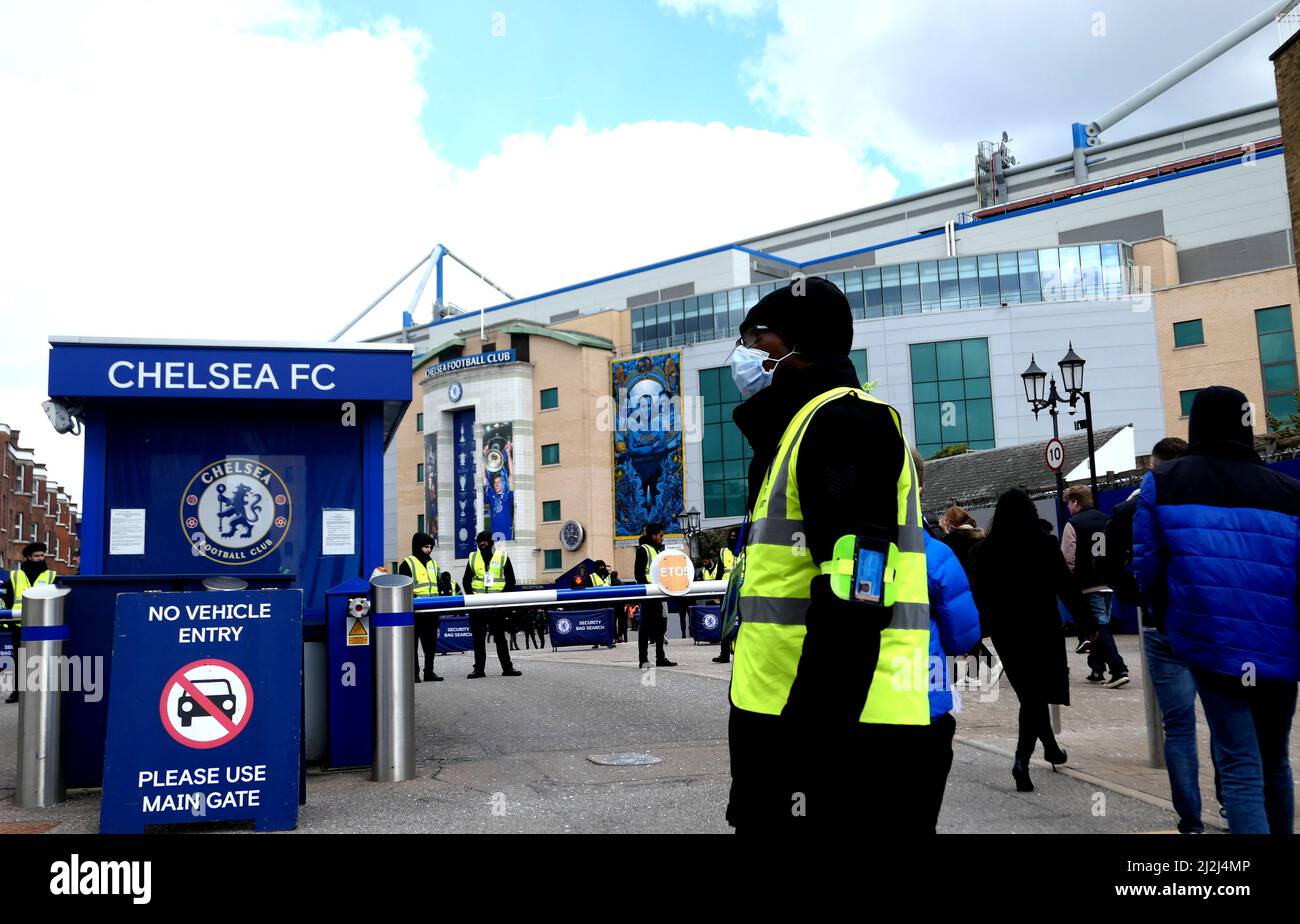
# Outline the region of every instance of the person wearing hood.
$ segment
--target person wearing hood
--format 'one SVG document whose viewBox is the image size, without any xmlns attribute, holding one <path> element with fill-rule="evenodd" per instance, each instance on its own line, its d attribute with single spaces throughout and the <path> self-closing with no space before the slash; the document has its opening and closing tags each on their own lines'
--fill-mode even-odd
<svg viewBox="0 0 1300 924">
<path fill-rule="evenodd" d="M 40 542 L 26 544 L 22 550 L 22 561 L 18 569 L 10 573 L 9 578 L 3 586 L 3 608 L 12 609 L 12 620 L 0 625 L 11 632 L 13 650 L 16 654 L 20 645 L 22 604 L 22 596 L 28 589 L 41 584 L 52 584 L 57 575 L 46 563 L 47 546 Z M 18 692 L 16 686 L 6 699 L 6 703 L 18 702 Z"/>
<path fill-rule="evenodd" d="M 763 297 L 742 320 L 730 361 L 732 377 L 744 399 L 732 416 L 754 453 L 748 472 L 748 526 L 734 574 L 740 577 L 729 727 L 731 787 L 726 819 L 740 832 L 874 830 L 895 834 L 926 830 L 927 807 L 911 794 L 926 754 L 930 715 L 927 685 L 910 679 L 929 654 L 929 627 L 924 544 L 917 483 L 897 411 L 862 390 L 849 354 L 853 338 L 852 311 L 845 295 L 826 279 L 803 276 Z"/>
<path fill-rule="evenodd" d="M 1144 602 L 1156 620 L 1162 621 L 1173 654 L 1190 667 L 1210 731 L 1230 832 L 1292 834 L 1295 793 L 1288 746 L 1300 679 L 1300 622 L 1297 615 L 1297 585 L 1300 579 L 1300 482 L 1265 466 L 1253 447 L 1254 408 L 1239 389 L 1213 385 L 1197 393 L 1190 412 L 1188 449 L 1182 456 L 1157 467 L 1143 478 L 1133 525 L 1133 569 Z"/>
<path fill-rule="evenodd" d="M 413 594 L 415 598 L 439 596 L 440 573 L 438 564 L 432 557 L 434 541 L 431 535 L 417 531 L 411 539 L 411 554 L 399 565 L 399 573 L 413 578 L 414 583 Z M 414 679 L 417 683 L 421 681 L 419 658 L 419 649 L 423 648 L 425 659 L 423 681 L 441 681 L 445 679 L 435 673 L 434 664 L 437 648 L 437 633 L 441 618 L 437 611 L 417 610 L 415 615 L 416 659 Z"/>
<path fill-rule="evenodd" d="M 496 548 L 492 534 L 481 530 L 476 537 L 476 550 L 469 556 L 462 582 L 468 592 L 474 594 L 509 592 L 516 588 L 516 580 L 512 565 L 505 550 Z M 474 666 L 467 679 L 480 679 L 486 676 L 486 637 L 490 629 L 494 638 L 503 676 L 513 677 L 522 675 L 513 665 L 506 630 L 506 612 L 499 608 L 470 608 L 470 624 L 474 647 Z"/>
</svg>

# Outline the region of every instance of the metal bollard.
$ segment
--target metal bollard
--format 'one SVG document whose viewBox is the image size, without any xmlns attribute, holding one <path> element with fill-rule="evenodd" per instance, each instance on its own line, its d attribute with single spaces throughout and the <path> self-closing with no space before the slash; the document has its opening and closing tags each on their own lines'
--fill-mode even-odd
<svg viewBox="0 0 1300 924">
<path fill-rule="evenodd" d="M 69 636 L 64 620 L 65 599 L 71 589 L 52 585 L 39 585 L 23 593 L 22 604 L 21 650 L 15 652 L 18 671 L 24 681 L 35 679 L 34 688 L 20 690 L 19 705 L 17 774 L 18 778 L 17 803 L 20 808 L 48 808 L 66 801 L 61 754 L 61 710 L 60 667 L 64 642 Z"/>
<path fill-rule="evenodd" d="M 204 578 L 201 586 L 208 591 L 242 591 L 248 588 L 248 582 L 237 577 L 223 576 Z"/>
<path fill-rule="evenodd" d="M 372 780 L 380 782 L 400 782 L 414 777 L 414 641 L 413 579 L 404 575 L 379 574 L 371 578 L 371 604 L 370 620 L 374 658 L 375 717 Z"/>
<path fill-rule="evenodd" d="M 1139 646 L 1143 675 L 1144 707 L 1150 766 L 1155 769 L 1162 769 L 1166 767 L 1164 752 L 1165 739 L 1162 716 L 1155 693 L 1145 647 L 1145 630 L 1139 623 Z"/>
</svg>

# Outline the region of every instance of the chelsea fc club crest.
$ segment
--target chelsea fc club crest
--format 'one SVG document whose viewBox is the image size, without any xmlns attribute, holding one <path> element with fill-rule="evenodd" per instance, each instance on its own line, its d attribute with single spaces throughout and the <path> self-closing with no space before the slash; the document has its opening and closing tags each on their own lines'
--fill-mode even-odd
<svg viewBox="0 0 1300 924">
<path fill-rule="evenodd" d="M 229 457 L 204 467 L 191 479 L 182 496 L 181 511 L 182 528 L 195 554 L 226 565 L 246 565 L 264 558 L 284 540 L 290 526 L 292 505 L 288 488 L 279 474 L 263 463 L 247 458 Z"/>
</svg>

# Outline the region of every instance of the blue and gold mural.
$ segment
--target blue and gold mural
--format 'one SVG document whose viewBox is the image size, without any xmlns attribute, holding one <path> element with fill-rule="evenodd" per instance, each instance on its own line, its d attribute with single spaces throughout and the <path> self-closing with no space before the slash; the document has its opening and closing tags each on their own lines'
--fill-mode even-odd
<svg viewBox="0 0 1300 924">
<path fill-rule="evenodd" d="M 637 539 L 648 522 L 663 523 L 669 534 L 678 533 L 676 516 L 684 510 L 684 467 L 680 352 L 667 352 L 611 361 L 612 389 L 618 411 L 613 434 L 615 539 Z"/>
</svg>

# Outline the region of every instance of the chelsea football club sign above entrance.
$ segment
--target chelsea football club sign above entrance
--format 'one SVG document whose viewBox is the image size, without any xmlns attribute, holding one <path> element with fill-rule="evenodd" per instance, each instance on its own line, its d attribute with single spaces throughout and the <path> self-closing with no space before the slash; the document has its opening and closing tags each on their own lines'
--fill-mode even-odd
<svg viewBox="0 0 1300 924">
<path fill-rule="evenodd" d="M 432 366 L 425 372 L 426 378 L 431 378 L 457 371 L 461 371 L 482 366 L 499 365 L 517 362 L 516 351 L 511 349 L 459 357 Z M 460 399 L 452 398 L 453 402 Z"/>
</svg>

